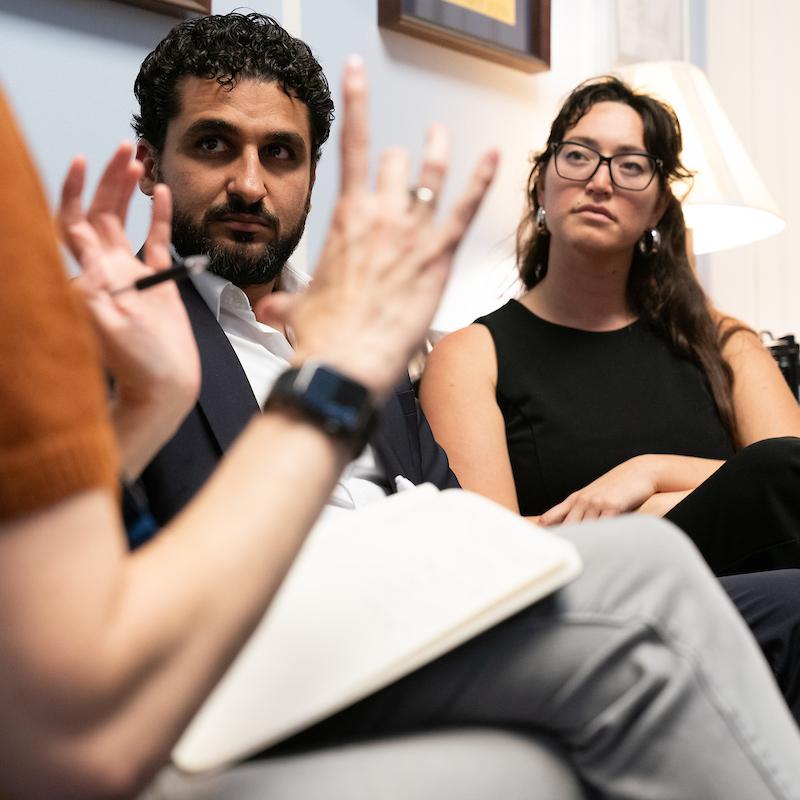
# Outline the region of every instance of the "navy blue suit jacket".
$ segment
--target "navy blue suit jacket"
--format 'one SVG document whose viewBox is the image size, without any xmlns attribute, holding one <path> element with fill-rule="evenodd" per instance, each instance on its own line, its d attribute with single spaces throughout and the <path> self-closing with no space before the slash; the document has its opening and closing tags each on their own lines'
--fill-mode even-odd
<svg viewBox="0 0 800 800">
<path fill-rule="evenodd" d="M 199 401 L 175 435 L 163 448 L 143 473 L 141 483 L 156 521 L 163 525 L 187 503 L 209 476 L 223 455 L 259 408 L 238 358 L 224 332 L 191 281 L 184 281 L 179 288 L 188 311 L 200 352 L 202 369 L 202 383 Z M 431 482 L 443 489 L 458 486 L 457 480 L 450 470 L 445 453 L 435 442 L 429 426 L 417 403 L 409 380 L 396 388 L 381 412 L 371 442 L 377 461 L 394 491 L 394 476 L 402 475 L 413 483 Z"/>
</svg>

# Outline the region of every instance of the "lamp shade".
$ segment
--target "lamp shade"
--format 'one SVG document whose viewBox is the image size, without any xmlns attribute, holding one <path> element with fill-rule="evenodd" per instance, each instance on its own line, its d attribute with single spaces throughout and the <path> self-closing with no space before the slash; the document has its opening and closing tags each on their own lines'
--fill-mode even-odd
<svg viewBox="0 0 800 800">
<path fill-rule="evenodd" d="M 699 255 L 750 243 L 780 232 L 786 226 L 774 201 L 760 177 L 714 93 L 704 73 L 697 67 L 686 62 L 646 62 L 619 68 L 619 74 L 635 88 L 658 97 L 673 107 L 680 121 L 684 145 L 681 161 L 696 174 L 692 186 L 678 184 L 673 188 L 679 197 L 685 195 L 684 212 L 687 226 L 692 229 L 694 252 Z"/>
</svg>

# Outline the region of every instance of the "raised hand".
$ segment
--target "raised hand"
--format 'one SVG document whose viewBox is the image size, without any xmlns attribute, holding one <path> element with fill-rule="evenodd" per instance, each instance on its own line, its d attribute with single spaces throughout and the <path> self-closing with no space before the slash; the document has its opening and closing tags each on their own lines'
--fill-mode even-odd
<svg viewBox="0 0 800 800">
<path fill-rule="evenodd" d="M 199 358 L 190 323 L 176 286 L 171 281 L 144 291 L 111 292 L 153 272 L 170 266 L 171 198 L 168 187 L 161 185 L 154 191 L 152 219 L 142 262 L 134 254 L 125 233 L 125 223 L 131 195 L 141 174 L 141 163 L 132 160 L 132 144 L 121 144 L 106 167 L 88 210 L 81 205 L 87 167 L 82 157 L 74 158 L 63 185 L 58 220 L 64 241 L 83 271 L 73 283 L 88 307 L 104 351 L 107 366 L 115 381 L 114 415 L 122 445 L 126 474 L 137 474 L 194 404 L 201 384 Z"/>
<path fill-rule="evenodd" d="M 344 75 L 344 111 L 341 141 L 341 180 L 339 196 L 323 251 L 310 289 L 300 298 L 272 294 L 256 305 L 257 316 L 282 320 L 293 329 L 299 361 L 314 355 L 363 383 L 378 397 L 388 392 L 407 366 L 410 356 L 423 340 L 446 285 L 456 250 L 472 221 L 497 169 L 497 152 L 488 152 L 480 159 L 464 192 L 438 225 L 435 220 L 436 203 L 448 168 L 449 146 L 446 129 L 436 124 L 429 130 L 416 192 L 410 192 L 408 153 L 399 149 L 388 150 L 382 155 L 375 191 L 368 186 L 369 148 L 366 75 L 360 61 L 351 58 Z"/>
</svg>

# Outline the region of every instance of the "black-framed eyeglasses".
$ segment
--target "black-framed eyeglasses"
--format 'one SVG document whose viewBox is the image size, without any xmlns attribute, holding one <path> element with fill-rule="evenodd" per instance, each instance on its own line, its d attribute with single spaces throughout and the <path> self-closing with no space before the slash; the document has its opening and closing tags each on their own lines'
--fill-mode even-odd
<svg viewBox="0 0 800 800">
<path fill-rule="evenodd" d="M 592 178 L 603 163 L 607 163 L 612 183 L 619 188 L 635 191 L 641 191 L 647 188 L 655 175 L 662 167 L 662 161 L 646 153 L 638 152 L 619 153 L 611 156 L 605 156 L 590 146 L 578 142 L 564 141 L 551 144 L 554 155 L 555 168 L 558 175 L 565 179 L 575 181 L 587 181 Z"/>
</svg>

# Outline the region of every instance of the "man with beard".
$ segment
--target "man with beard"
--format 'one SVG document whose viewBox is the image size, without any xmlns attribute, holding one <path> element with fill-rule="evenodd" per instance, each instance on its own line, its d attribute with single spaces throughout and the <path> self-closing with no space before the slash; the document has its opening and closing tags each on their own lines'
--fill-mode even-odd
<svg viewBox="0 0 800 800">
<path fill-rule="evenodd" d="M 302 235 L 321 146 L 328 137 L 333 111 L 327 80 L 308 48 L 267 17 L 236 14 L 195 19 L 176 27 L 144 61 L 134 89 L 142 109 L 133 122 L 139 139 L 137 156 L 146 168 L 139 187 L 150 195 L 159 180 L 170 186 L 174 200 L 173 243 L 182 257 L 201 252 L 210 255 L 210 270 L 181 288 L 200 348 L 204 378 L 199 403 L 178 432 L 143 473 L 142 482 L 155 518 L 163 525 L 184 506 L 211 473 L 224 452 L 264 402 L 276 378 L 286 369 L 293 356 L 291 334 L 274 315 L 274 289 L 298 291 L 305 279 L 286 262 Z M 388 400 L 364 454 L 348 468 L 332 497 L 330 507 L 355 508 L 396 491 L 397 484 L 431 482 L 441 488 L 458 485 L 418 408 L 408 381 Z"/>
</svg>

